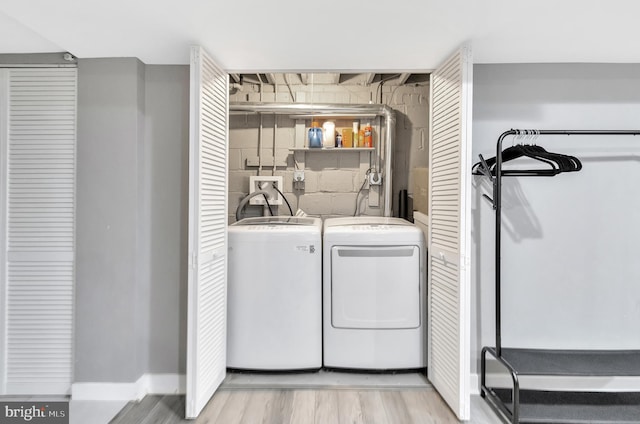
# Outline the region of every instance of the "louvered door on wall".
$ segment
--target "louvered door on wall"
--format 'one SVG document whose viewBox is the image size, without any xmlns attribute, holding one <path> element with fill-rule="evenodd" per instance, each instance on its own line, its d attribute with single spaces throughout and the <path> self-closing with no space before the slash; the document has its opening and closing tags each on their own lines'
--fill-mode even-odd
<svg viewBox="0 0 640 424">
<path fill-rule="evenodd" d="M 72 381 L 73 357 L 73 323 L 75 239 L 76 83 L 76 68 L 43 68 L 21 69 L 1 69 L 0 108 L 1 215 L 2 225 L 0 238 L 2 242 L 0 266 L 0 329 L 0 375 L 2 379 L 1 394 L 69 394 Z"/>
<path fill-rule="evenodd" d="M 429 303 L 428 378 L 460 419 L 467 420 L 470 416 L 470 289 L 469 207 L 470 183 L 472 68 L 470 47 L 465 46 L 444 62 L 442 66 L 431 74 L 430 192 L 429 199 L 430 223 L 429 228 L 428 295 Z"/>
<path fill-rule="evenodd" d="M 226 375 L 226 346 L 227 214 L 227 163 L 228 141 L 228 75 L 219 68 L 201 47 L 193 47 L 191 52 L 190 105 L 189 250 L 187 364 L 187 386 L 186 417 L 195 418 L 207 403 Z"/>
</svg>

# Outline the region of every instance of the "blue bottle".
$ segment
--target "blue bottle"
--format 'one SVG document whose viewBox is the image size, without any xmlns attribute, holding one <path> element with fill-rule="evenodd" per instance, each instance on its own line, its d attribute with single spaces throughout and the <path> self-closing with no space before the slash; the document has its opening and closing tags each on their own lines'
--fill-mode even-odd
<svg viewBox="0 0 640 424">
<path fill-rule="evenodd" d="M 308 136 L 309 142 L 308 147 L 313 148 L 322 148 L 323 146 L 323 139 L 322 128 L 316 127 L 312 127 L 309 129 Z"/>
</svg>

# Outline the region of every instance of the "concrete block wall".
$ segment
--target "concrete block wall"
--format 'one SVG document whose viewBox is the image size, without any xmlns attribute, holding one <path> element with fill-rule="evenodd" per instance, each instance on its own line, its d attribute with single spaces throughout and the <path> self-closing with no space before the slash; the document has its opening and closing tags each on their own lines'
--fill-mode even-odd
<svg viewBox="0 0 640 424">
<path fill-rule="evenodd" d="M 378 202 L 369 198 L 368 184 L 363 185 L 367 170 L 375 160 L 374 153 L 343 150 L 338 152 L 290 152 L 290 148 L 294 147 L 296 132 L 296 121 L 285 115 L 236 114 L 230 117 L 229 180 L 229 223 L 235 222 L 235 212 L 240 200 L 249 193 L 249 176 L 260 174 L 257 167 L 247 166 L 247 160 L 256 160 L 261 156 L 263 165 L 260 175 L 282 175 L 284 182 L 284 193 L 294 212 L 299 208 L 309 214 L 323 216 L 354 215 L 357 195 L 359 214 L 379 216 L 383 214 L 382 204 L 382 196 Z M 242 90 L 231 91 L 230 102 L 283 102 L 361 104 L 380 99 L 395 110 L 397 122 L 393 161 L 393 211 L 397 215 L 398 203 L 398 192 L 403 189 L 411 190 L 411 168 L 428 166 L 428 137 L 429 85 L 383 86 L 379 88 L 377 83 L 369 85 L 336 85 L 324 84 L 306 85 L 299 82 L 291 84 L 263 85 L 261 90 L 259 85 L 244 84 Z M 293 175 L 297 165 L 304 170 L 304 190 L 293 190 Z M 261 216 L 262 206 L 248 206 L 244 210 L 242 216 Z M 288 214 L 288 207 L 284 205 L 271 207 L 279 214 Z M 262 122 L 262 149 L 258 145 L 261 118 Z M 273 166 L 274 134 L 276 167 Z M 374 132 L 380 133 L 380 128 L 374 128 Z"/>
</svg>

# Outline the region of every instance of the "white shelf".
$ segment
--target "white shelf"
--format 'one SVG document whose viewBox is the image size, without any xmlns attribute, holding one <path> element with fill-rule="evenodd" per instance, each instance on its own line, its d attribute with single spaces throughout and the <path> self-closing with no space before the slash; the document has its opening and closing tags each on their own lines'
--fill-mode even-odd
<svg viewBox="0 0 640 424">
<path fill-rule="evenodd" d="M 289 150 L 294 152 L 298 151 L 309 152 L 352 152 L 375 151 L 375 147 L 359 147 L 355 148 L 353 147 L 331 148 L 314 148 L 305 147 L 301 148 L 290 148 Z"/>
</svg>

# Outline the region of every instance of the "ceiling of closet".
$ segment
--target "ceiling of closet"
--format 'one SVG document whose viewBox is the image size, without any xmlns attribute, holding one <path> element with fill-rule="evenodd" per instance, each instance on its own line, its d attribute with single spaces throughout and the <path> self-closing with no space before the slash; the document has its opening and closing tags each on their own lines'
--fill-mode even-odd
<svg viewBox="0 0 640 424">
<path fill-rule="evenodd" d="M 136 57 L 148 64 L 185 64 L 189 62 L 189 45 L 203 45 L 226 70 L 245 71 L 250 70 L 299 71 L 343 70 L 348 72 L 414 70 L 420 72 L 432 70 L 462 42 L 472 41 L 475 63 L 616 62 L 640 63 L 640 49 L 633 48 L 634 40 L 640 39 L 640 26 L 636 23 L 640 12 L 640 2 L 633 0 L 612 0 L 605 3 L 595 0 L 541 0 L 534 2 L 506 0 L 422 0 L 399 0 L 392 2 L 347 2 L 340 0 L 327 0 L 321 3 L 291 0 L 234 2 L 161 0 L 114 0 L 107 2 L 64 0 L 3 0 L 0 4 L 0 53 L 24 53 L 68 51 L 79 57 Z"/>
<path fill-rule="evenodd" d="M 229 78 L 231 83 L 268 84 L 301 84 L 308 85 L 312 84 L 319 85 L 358 85 L 367 86 L 372 84 L 383 83 L 386 85 L 420 84 L 429 82 L 429 73 L 412 73 L 408 72 L 386 73 L 342 73 L 324 72 L 322 73 L 231 73 Z"/>
</svg>

